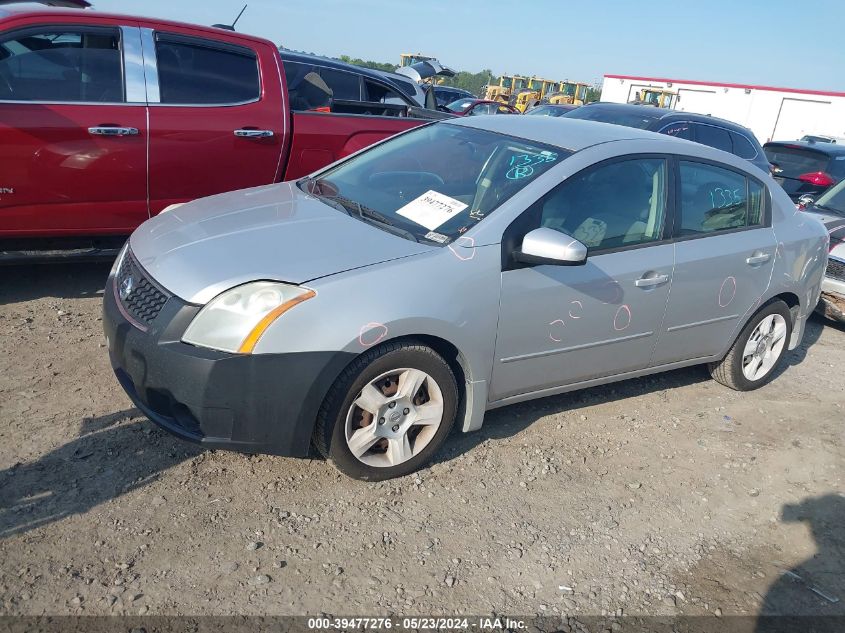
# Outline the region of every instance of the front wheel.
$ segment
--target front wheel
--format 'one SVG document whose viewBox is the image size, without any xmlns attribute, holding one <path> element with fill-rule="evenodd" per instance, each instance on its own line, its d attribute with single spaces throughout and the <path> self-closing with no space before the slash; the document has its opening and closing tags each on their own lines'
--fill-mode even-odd
<svg viewBox="0 0 845 633">
<path fill-rule="evenodd" d="M 455 377 L 448 364 L 434 351 L 426 346 L 409 343 L 388 343 L 374 349 L 355 360 L 341 375 L 331 389 L 319 413 L 314 438 L 317 449 L 342 472 L 356 479 L 376 481 L 402 476 L 415 471 L 430 461 L 445 441 L 454 423 L 457 411 L 458 393 Z"/>
<path fill-rule="evenodd" d="M 774 370 L 785 354 L 792 329 L 792 318 L 788 307 L 783 301 L 777 300 L 770 303 L 757 312 L 741 332 L 730 351 L 722 361 L 708 365 L 712 377 L 717 381 L 735 390 L 746 391 L 758 388 L 765 384 L 772 378 Z"/>
</svg>

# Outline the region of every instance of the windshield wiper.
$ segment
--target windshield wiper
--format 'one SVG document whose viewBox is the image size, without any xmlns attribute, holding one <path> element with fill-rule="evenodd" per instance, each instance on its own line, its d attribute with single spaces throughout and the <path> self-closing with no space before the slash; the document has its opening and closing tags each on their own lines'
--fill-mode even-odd
<svg viewBox="0 0 845 633">
<path fill-rule="evenodd" d="M 815 204 L 814 202 L 813 207 L 826 211 L 828 211 L 840 216 L 845 215 L 845 210 L 836 209 L 825 205 Z"/>
<path fill-rule="evenodd" d="M 332 198 L 341 204 L 352 212 L 347 205 L 352 206 L 358 213 L 358 217 L 365 221 L 372 221 L 385 226 L 388 231 L 416 242 L 420 241 L 412 232 L 398 227 L 386 216 L 375 210 L 363 205 L 356 201 L 339 195 Z"/>
</svg>

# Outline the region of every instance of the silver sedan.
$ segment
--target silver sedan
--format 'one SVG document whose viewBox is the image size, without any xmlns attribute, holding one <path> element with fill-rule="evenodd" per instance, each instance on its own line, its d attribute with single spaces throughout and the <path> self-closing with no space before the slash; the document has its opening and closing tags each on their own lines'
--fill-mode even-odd
<svg viewBox="0 0 845 633">
<path fill-rule="evenodd" d="M 807 318 L 817 303 L 827 258 L 828 233 L 816 218 L 798 211 L 770 176 L 731 154 L 671 137 L 600 123 L 544 117 L 475 117 L 424 126 L 389 139 L 299 181 L 224 194 L 188 203 L 149 220 L 134 233 L 110 275 L 103 308 L 111 361 L 120 384 L 151 420 L 181 437 L 211 447 L 306 457 L 313 446 L 349 476 L 374 481 L 411 473 L 433 459 L 455 425 L 465 432 L 481 428 L 486 410 L 522 401 L 696 364 L 706 364 L 716 380 L 736 390 L 756 389 L 773 377 L 784 353 L 800 344 Z"/>
</svg>

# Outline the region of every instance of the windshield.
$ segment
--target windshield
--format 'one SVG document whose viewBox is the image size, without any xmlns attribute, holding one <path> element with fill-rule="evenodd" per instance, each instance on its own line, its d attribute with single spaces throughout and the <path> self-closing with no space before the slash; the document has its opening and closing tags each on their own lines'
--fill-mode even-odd
<svg viewBox="0 0 845 633">
<path fill-rule="evenodd" d="M 581 107 L 566 113 L 562 116 L 569 118 L 580 119 L 621 125 L 634 128 L 645 129 L 659 117 L 644 115 L 638 107 L 634 112 L 623 108 L 585 107 Z"/>
<path fill-rule="evenodd" d="M 446 108 L 454 112 L 460 112 L 467 109 L 475 100 L 470 98 L 466 98 L 462 99 L 459 99 L 448 104 Z"/>
<path fill-rule="evenodd" d="M 845 216 L 845 180 L 830 189 L 816 200 L 815 205 L 823 210 L 833 212 L 839 215 Z"/>
<path fill-rule="evenodd" d="M 530 115 L 548 116 L 557 117 L 561 116 L 570 110 L 564 108 L 547 105 L 541 105 L 527 111 L 525 114 Z"/>
<path fill-rule="evenodd" d="M 319 178 L 306 178 L 298 184 L 305 191 L 357 218 L 408 238 L 446 245 L 474 226 L 529 183 L 571 154 L 566 150 L 492 132 L 451 124 L 439 123 L 418 128 L 379 145 L 325 172 Z"/>
</svg>

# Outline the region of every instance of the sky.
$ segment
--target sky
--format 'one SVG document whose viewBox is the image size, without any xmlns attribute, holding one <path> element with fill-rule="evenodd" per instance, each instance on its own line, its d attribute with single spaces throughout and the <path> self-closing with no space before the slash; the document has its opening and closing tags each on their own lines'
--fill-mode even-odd
<svg viewBox="0 0 845 633">
<path fill-rule="evenodd" d="M 837 91 L 845 91 L 845 46 L 839 33 L 845 21 L 845 0 L 818 0 L 808 3 L 791 0 L 525 0 L 288 0 L 91 0 L 97 10 L 166 18 L 202 24 L 231 23 L 245 2 L 249 5 L 236 30 L 262 36 L 288 48 L 335 57 L 345 54 L 370 60 L 399 63 L 400 53 L 420 53 L 437 57 L 444 65 L 460 70 L 534 75 L 554 80 L 570 79 L 598 84 L 605 73 Z"/>
</svg>

